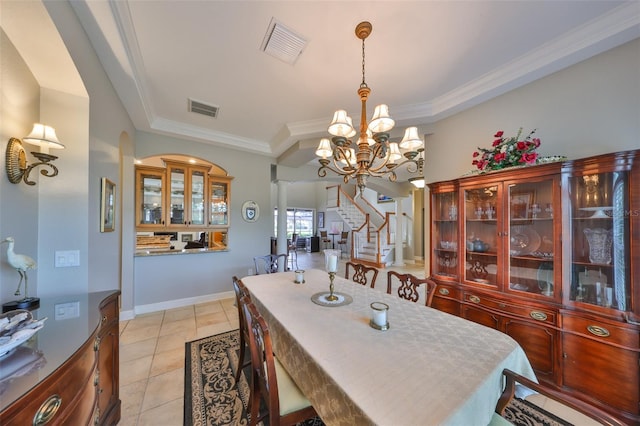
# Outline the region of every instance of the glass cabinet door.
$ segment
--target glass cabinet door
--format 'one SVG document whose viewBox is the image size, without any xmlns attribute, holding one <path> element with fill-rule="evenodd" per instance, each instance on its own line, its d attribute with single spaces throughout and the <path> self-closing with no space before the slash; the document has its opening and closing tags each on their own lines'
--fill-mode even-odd
<svg viewBox="0 0 640 426">
<path fill-rule="evenodd" d="M 185 168 L 179 167 L 170 167 L 169 170 L 170 183 L 169 200 L 169 208 L 170 224 L 186 224 L 185 209 Z"/>
<path fill-rule="evenodd" d="M 558 217 L 559 210 L 554 200 L 558 198 L 553 188 L 559 188 L 557 181 L 553 177 L 546 180 L 517 183 L 508 185 L 508 235 L 505 239 L 508 243 L 508 262 L 506 287 L 510 290 L 553 297 L 556 289 L 555 280 L 556 265 L 562 264 L 558 261 L 561 250 L 559 244 L 554 241 L 555 227 L 554 206 Z"/>
<path fill-rule="evenodd" d="M 205 183 L 206 173 L 204 170 L 190 170 L 190 194 L 189 192 L 190 200 L 190 215 L 188 219 L 188 225 L 205 225 Z"/>
<path fill-rule="evenodd" d="M 500 203 L 501 196 L 498 185 L 466 188 L 464 192 L 464 204 L 462 213 L 464 214 L 464 229 L 465 257 L 464 280 L 494 286 L 498 285 L 501 274 L 498 267 L 499 254 L 501 242 L 498 238 L 499 218 L 502 213 Z"/>
<path fill-rule="evenodd" d="M 588 174 L 569 177 L 570 203 L 570 227 L 572 235 L 571 285 L 568 300 L 622 311 L 631 310 L 630 279 L 630 222 L 631 212 L 629 204 L 629 177 L 626 171 Z"/>
<path fill-rule="evenodd" d="M 137 171 L 138 193 L 138 200 L 142 203 L 138 206 L 137 219 L 137 226 L 164 224 L 163 209 L 164 171 L 157 172 L 157 171 L 141 169 Z"/>
<path fill-rule="evenodd" d="M 228 197 L 227 183 L 212 180 L 209 186 L 210 190 L 210 212 L 209 225 L 228 225 L 228 202 L 227 195 Z"/>
<path fill-rule="evenodd" d="M 434 254 L 432 272 L 441 277 L 458 278 L 458 245 L 459 241 L 458 234 L 458 191 L 438 193 L 433 195 L 432 244 Z"/>
</svg>

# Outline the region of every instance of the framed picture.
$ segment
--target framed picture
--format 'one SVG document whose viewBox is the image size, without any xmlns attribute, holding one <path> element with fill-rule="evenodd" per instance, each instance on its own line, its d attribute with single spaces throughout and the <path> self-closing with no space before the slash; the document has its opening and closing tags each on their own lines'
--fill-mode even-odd
<svg viewBox="0 0 640 426">
<path fill-rule="evenodd" d="M 323 228 L 324 228 L 324 212 L 318 212 L 318 218 L 317 227 L 318 229 Z"/>
<path fill-rule="evenodd" d="M 510 194 L 511 198 L 510 203 L 510 207 L 511 211 L 510 216 L 513 219 L 527 219 L 534 196 L 534 192 L 515 192 Z"/>
<path fill-rule="evenodd" d="M 115 183 L 104 177 L 101 180 L 101 197 L 100 232 L 111 232 L 115 230 L 115 211 L 116 189 Z"/>
<path fill-rule="evenodd" d="M 392 198 L 380 193 L 377 193 L 377 202 L 380 203 L 386 203 L 395 201 Z"/>
</svg>

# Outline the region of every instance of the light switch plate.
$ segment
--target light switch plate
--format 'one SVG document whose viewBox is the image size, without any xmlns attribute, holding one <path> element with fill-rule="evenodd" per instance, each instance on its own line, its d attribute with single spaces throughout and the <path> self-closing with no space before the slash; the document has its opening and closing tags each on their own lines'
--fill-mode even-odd
<svg viewBox="0 0 640 426">
<path fill-rule="evenodd" d="M 55 320 L 60 320 L 79 317 L 79 301 L 72 302 L 68 302 L 56 304 L 54 305 Z"/>
<path fill-rule="evenodd" d="M 55 251 L 55 268 L 64 267 L 69 267 L 80 266 L 80 259 L 79 250 L 69 250 L 65 251 Z"/>
</svg>

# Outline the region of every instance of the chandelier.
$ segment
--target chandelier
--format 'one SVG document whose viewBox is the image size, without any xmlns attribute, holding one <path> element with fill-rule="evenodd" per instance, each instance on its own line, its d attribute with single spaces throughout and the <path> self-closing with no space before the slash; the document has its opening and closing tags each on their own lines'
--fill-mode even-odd
<svg viewBox="0 0 640 426">
<path fill-rule="evenodd" d="M 376 106 L 371 122 L 367 125 L 366 102 L 371 90 L 365 82 L 365 40 L 372 32 L 372 24 L 366 21 L 358 24 L 355 29 L 356 37 L 362 40 L 362 80 L 358 92 L 361 102 L 361 113 L 360 130 L 357 141 L 357 149 L 352 147 L 352 141 L 357 132 L 345 110 L 337 110 L 327 131 L 332 135 L 332 139 L 322 138 L 316 151 L 321 166 L 318 170 L 318 177 L 327 176 L 327 169 L 343 177 L 345 183 L 354 178 L 361 193 L 366 186 L 368 177 L 388 177 L 389 181 L 395 182 L 397 178 L 396 170 L 406 165 L 409 173 L 422 173 L 424 161 L 424 144 L 418 135 L 418 127 L 410 127 L 406 129 L 403 139 L 398 143 L 389 140 L 389 132 L 396 124 L 389 115 L 388 106 L 384 104 Z"/>
</svg>

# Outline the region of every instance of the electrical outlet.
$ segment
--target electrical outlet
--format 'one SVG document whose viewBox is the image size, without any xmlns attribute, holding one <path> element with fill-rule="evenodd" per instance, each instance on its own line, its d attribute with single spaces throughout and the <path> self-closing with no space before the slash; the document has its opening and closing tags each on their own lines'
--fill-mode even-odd
<svg viewBox="0 0 640 426">
<path fill-rule="evenodd" d="M 70 250 L 66 251 L 55 251 L 55 258 L 54 265 L 56 268 L 63 267 L 69 267 L 80 266 L 80 257 L 79 250 Z"/>
<path fill-rule="evenodd" d="M 54 309 L 55 316 L 55 320 L 60 320 L 79 317 L 79 301 L 73 301 L 75 302 L 70 302 L 55 304 Z"/>
</svg>

